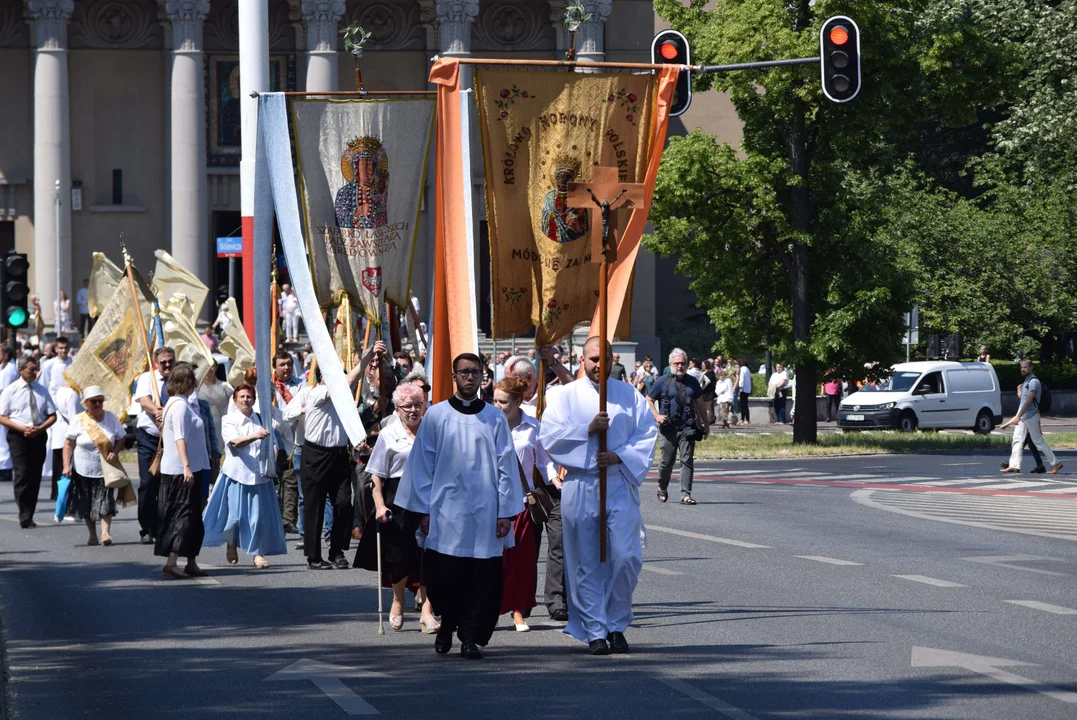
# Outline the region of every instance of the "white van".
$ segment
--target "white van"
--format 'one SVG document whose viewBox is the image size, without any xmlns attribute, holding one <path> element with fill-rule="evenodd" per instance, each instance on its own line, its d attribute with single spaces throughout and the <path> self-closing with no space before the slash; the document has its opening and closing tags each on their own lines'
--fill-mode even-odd
<svg viewBox="0 0 1077 720">
<path fill-rule="evenodd" d="M 841 401 L 838 417 L 838 427 L 845 429 L 895 428 L 907 432 L 922 428 L 967 428 L 982 434 L 990 433 L 1002 420 L 1000 389 L 996 374 L 991 364 L 976 362 L 928 361 L 899 364 L 893 367 L 889 379 L 875 388 L 866 388 L 850 395 Z"/>
</svg>

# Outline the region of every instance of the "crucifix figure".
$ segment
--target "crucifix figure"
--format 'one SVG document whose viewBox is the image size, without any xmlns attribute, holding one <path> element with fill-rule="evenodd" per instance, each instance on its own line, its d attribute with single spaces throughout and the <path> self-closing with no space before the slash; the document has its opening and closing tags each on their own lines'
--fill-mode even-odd
<svg viewBox="0 0 1077 720">
<path fill-rule="evenodd" d="M 603 342 L 603 350 L 600 354 L 599 412 L 607 412 L 607 386 L 609 369 L 609 353 L 605 351 L 608 334 L 608 300 L 609 266 L 617 261 L 617 241 L 615 229 L 611 225 L 613 211 L 628 209 L 646 209 L 644 184 L 620 182 L 617 167 L 593 167 L 591 181 L 570 183 L 568 187 L 568 205 L 573 208 L 591 208 L 592 262 L 600 262 L 599 283 L 599 334 Z M 607 472 L 605 467 L 599 467 L 600 516 L 600 561 L 606 562 L 606 521 L 607 505 L 606 500 Z M 607 448 L 606 432 L 602 430 L 599 434 L 599 452 L 605 452 Z M 601 223 L 595 221 L 593 214 L 595 207 L 601 212 Z"/>
</svg>

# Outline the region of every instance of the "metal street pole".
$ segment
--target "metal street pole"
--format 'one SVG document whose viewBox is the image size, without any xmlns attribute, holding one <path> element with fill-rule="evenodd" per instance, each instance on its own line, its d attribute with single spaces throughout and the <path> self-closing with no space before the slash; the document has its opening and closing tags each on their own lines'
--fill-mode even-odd
<svg viewBox="0 0 1077 720">
<path fill-rule="evenodd" d="M 56 266 L 56 312 L 55 323 L 59 331 L 64 330 L 60 325 L 61 301 L 60 295 L 62 283 L 61 261 L 62 257 L 61 252 L 61 230 L 60 226 L 61 216 L 61 183 L 58 178 L 55 182 L 55 234 Z"/>
<path fill-rule="evenodd" d="M 228 293 L 229 297 L 234 298 L 235 296 L 235 265 L 236 259 L 234 256 L 229 258 L 228 267 Z"/>
</svg>

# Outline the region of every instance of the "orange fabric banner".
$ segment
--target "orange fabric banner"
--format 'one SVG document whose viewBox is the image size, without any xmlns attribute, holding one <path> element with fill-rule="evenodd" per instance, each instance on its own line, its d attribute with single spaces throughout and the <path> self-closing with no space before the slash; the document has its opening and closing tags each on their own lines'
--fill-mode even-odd
<svg viewBox="0 0 1077 720">
<path fill-rule="evenodd" d="M 656 183 L 658 172 L 668 130 L 669 112 L 680 70 L 678 66 L 668 66 L 659 71 L 658 95 L 653 136 L 645 179 L 645 208 L 633 210 L 618 243 L 618 260 L 610 269 L 608 292 L 608 341 L 612 343 L 626 307 L 631 308 L 631 293 L 634 268 Z M 599 310 L 596 304 L 588 336 L 597 335 L 599 322 Z"/>
<path fill-rule="evenodd" d="M 468 261 L 465 197 L 462 174 L 464 153 L 459 82 L 460 66 L 456 59 L 441 58 L 432 67 L 428 81 L 437 86 L 435 229 L 435 272 L 431 335 L 431 402 L 435 403 L 452 397 L 453 391 L 451 360 L 460 353 L 477 351 L 473 342 L 476 320 L 473 316 L 470 293 L 472 285 Z"/>
</svg>

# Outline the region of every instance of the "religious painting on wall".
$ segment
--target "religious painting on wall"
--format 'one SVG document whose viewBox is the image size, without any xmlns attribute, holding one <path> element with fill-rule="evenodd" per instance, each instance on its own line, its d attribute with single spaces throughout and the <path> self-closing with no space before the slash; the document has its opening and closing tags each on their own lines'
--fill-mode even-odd
<svg viewBox="0 0 1077 720">
<path fill-rule="evenodd" d="M 207 117 L 207 150 L 209 166 L 238 166 L 241 156 L 240 73 L 238 55 L 211 55 L 206 58 L 205 71 L 205 81 Z M 273 92 L 295 90 L 295 69 L 294 58 L 289 55 L 270 55 L 270 88 Z"/>
<path fill-rule="evenodd" d="M 409 303 L 411 269 L 435 114 L 435 100 L 429 97 L 333 100 L 321 98 L 297 99 L 290 104 L 306 236 L 315 289 L 323 308 L 338 304 L 346 294 L 352 304 L 378 323 L 384 298 L 403 308 Z"/>
<path fill-rule="evenodd" d="M 598 298 L 598 263 L 592 262 L 591 225 L 601 221 L 598 213 L 570 202 L 570 183 L 591 181 L 593 167 L 614 167 L 621 182 L 641 183 L 646 173 L 655 120 L 656 77 L 651 75 L 558 73 L 538 71 L 479 70 L 475 82 L 485 164 L 487 217 L 489 228 L 493 306 L 492 330 L 495 338 L 527 333 L 535 326 L 537 343 L 555 342 L 568 335 L 577 323 L 590 320 Z"/>
</svg>

